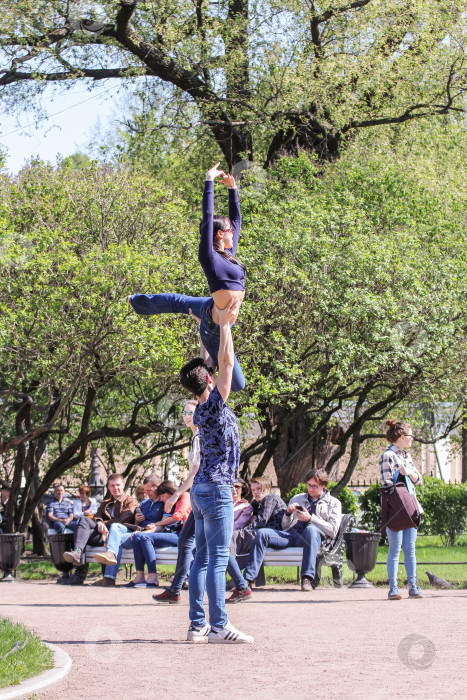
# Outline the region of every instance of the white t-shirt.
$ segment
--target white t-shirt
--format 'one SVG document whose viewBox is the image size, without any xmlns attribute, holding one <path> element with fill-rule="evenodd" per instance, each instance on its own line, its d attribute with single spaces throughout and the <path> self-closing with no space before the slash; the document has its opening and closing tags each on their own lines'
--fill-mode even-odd
<svg viewBox="0 0 467 700">
<path fill-rule="evenodd" d="M 200 463 L 200 453 L 199 432 L 197 431 L 193 436 L 191 444 L 190 451 L 188 457 L 189 470 L 191 471 L 193 467 L 198 468 Z"/>
</svg>

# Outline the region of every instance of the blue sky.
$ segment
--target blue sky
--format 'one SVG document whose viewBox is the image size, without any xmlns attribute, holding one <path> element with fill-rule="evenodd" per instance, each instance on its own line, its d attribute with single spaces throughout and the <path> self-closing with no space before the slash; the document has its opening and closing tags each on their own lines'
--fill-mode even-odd
<svg viewBox="0 0 467 700">
<path fill-rule="evenodd" d="M 122 86 L 120 81 L 108 81 L 91 91 L 87 90 L 82 83 L 60 95 L 53 95 L 51 89 L 43 93 L 41 103 L 50 118 L 38 122 L 35 114 L 31 111 L 24 111 L 19 118 L 15 116 L 2 115 L 0 134 L 0 152 L 6 152 L 6 169 L 14 174 L 32 157 L 39 156 L 42 160 L 54 163 L 58 155 L 67 156 L 85 149 L 98 125 L 104 133 L 116 117 L 121 98 L 119 92 Z"/>
</svg>

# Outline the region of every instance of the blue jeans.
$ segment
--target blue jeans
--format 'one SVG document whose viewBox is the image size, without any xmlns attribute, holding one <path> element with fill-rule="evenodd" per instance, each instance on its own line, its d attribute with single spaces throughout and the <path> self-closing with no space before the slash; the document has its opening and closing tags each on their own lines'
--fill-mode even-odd
<svg viewBox="0 0 467 700">
<path fill-rule="evenodd" d="M 317 527 L 312 524 L 305 527 L 300 533 L 294 529 L 287 531 L 278 531 L 268 528 L 263 528 L 258 531 L 248 558 L 247 565 L 244 572 L 244 577 L 249 581 L 255 581 L 265 556 L 265 551 L 268 546 L 275 549 L 283 549 L 289 547 L 303 547 L 303 552 L 301 572 L 302 579 L 304 576 L 314 579 L 316 567 L 316 559 L 319 548 L 321 544 L 321 534 Z"/>
<path fill-rule="evenodd" d="M 397 588 L 397 576 L 401 546 L 404 552 L 404 564 L 407 576 L 409 587 L 413 589 L 417 584 L 416 560 L 415 549 L 415 544 L 417 536 L 417 528 L 412 528 L 400 531 L 393 531 L 386 527 L 389 546 L 387 558 L 387 569 L 390 589 Z"/>
<path fill-rule="evenodd" d="M 178 539 L 178 554 L 175 574 L 172 582 L 169 588 L 171 592 L 176 595 L 180 594 L 183 584 L 190 567 L 193 558 L 195 542 L 195 521 L 193 511 L 191 511 L 183 528 Z"/>
<path fill-rule="evenodd" d="M 136 532 L 132 541 L 136 571 L 144 571 L 144 565 L 146 562 L 148 573 L 156 573 L 156 548 L 177 546 L 179 534 L 172 532 Z"/>
<path fill-rule="evenodd" d="M 106 546 L 107 550 L 112 551 L 115 555 L 118 562 L 114 565 L 106 565 L 105 570 L 105 577 L 116 579 L 120 563 L 123 548 L 127 549 L 131 549 L 131 535 L 133 534 L 124 524 L 118 523 L 113 523 L 110 528 Z"/>
<path fill-rule="evenodd" d="M 241 570 L 235 557 L 232 553 L 229 553 L 229 560 L 227 568 L 227 572 L 231 578 L 236 588 L 241 590 L 246 589 L 248 585 L 244 577 L 241 572 Z"/>
<path fill-rule="evenodd" d="M 50 527 L 55 530 L 58 534 L 60 534 L 64 532 L 65 528 L 69 527 L 70 526 L 66 526 L 64 522 L 58 521 L 56 521 L 52 523 Z"/>
<path fill-rule="evenodd" d="M 210 626 L 224 628 L 228 621 L 225 605 L 225 576 L 229 555 L 229 545 L 233 530 L 233 502 L 231 486 L 221 486 L 211 483 L 200 483 L 193 486 L 191 492 L 191 502 L 195 520 L 195 532 L 196 552 L 190 573 L 189 592 L 190 609 L 189 616 L 192 624 L 198 628 L 207 624 L 203 602 L 205 589 L 208 596 Z"/>
<path fill-rule="evenodd" d="M 203 344 L 216 366 L 218 368 L 218 356 L 220 340 L 220 327 L 215 323 L 207 312 L 213 305 L 213 297 L 193 297 L 172 293 L 163 293 L 161 294 L 135 294 L 130 299 L 131 305 L 135 312 L 141 315 L 148 315 L 170 313 L 176 313 L 189 314 L 190 307 L 195 316 L 201 319 L 200 330 L 200 337 Z M 245 379 L 241 368 L 235 356 L 231 387 L 232 391 L 241 391 L 245 386 Z"/>
<path fill-rule="evenodd" d="M 69 529 L 73 531 L 73 532 L 76 531 L 79 522 L 79 518 L 75 520 L 72 520 L 67 527 Z"/>
</svg>

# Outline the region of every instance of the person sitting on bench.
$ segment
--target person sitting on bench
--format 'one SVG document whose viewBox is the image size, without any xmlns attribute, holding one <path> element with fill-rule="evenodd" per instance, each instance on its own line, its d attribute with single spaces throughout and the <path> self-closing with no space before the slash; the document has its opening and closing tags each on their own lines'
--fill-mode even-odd
<svg viewBox="0 0 467 700">
<path fill-rule="evenodd" d="M 303 547 L 303 554 L 301 572 L 301 591 L 311 591 L 316 569 L 316 559 L 323 537 L 334 538 L 338 533 L 342 517 L 340 501 L 330 495 L 327 488 L 329 477 L 324 469 L 311 469 L 306 478 L 307 494 L 298 494 L 291 499 L 282 520 L 282 530 L 277 530 L 266 528 L 258 530 L 250 552 L 244 573 L 244 577 L 250 589 L 252 583 L 256 578 L 264 559 L 266 548 L 283 549 L 290 547 Z"/>
<path fill-rule="evenodd" d="M 135 512 L 139 505 L 138 501 L 124 491 L 125 484 L 124 477 L 120 474 L 111 474 L 108 479 L 107 486 L 110 492 L 111 496 L 102 501 L 93 520 L 84 515 L 80 518 L 75 535 L 75 549 L 64 553 L 64 560 L 76 566 L 75 574 L 70 580 L 70 585 L 78 585 L 83 583 L 87 575 L 88 566 L 83 562 L 83 550 L 88 543 L 92 546 L 102 546 L 106 542 L 111 524 L 120 522 L 124 524 L 135 522 Z M 115 585 L 115 581 L 110 580 L 109 585 Z"/>
</svg>

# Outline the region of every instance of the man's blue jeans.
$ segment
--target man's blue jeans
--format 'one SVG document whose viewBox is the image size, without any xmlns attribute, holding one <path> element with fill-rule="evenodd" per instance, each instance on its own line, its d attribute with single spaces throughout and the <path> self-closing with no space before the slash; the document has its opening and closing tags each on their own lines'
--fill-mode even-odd
<svg viewBox="0 0 467 700">
<path fill-rule="evenodd" d="M 203 344 L 213 361 L 218 368 L 218 358 L 220 339 L 220 327 L 213 321 L 211 316 L 207 313 L 213 304 L 213 297 L 193 297 L 172 293 L 162 293 L 160 294 L 136 294 L 130 297 L 130 303 L 135 312 L 141 315 L 149 315 L 171 313 L 189 314 L 190 307 L 195 316 L 201 319 L 200 330 L 200 337 Z M 241 368 L 235 356 L 231 387 L 232 391 L 241 391 L 245 386 L 245 379 Z"/>
<path fill-rule="evenodd" d="M 417 528 L 412 528 L 401 531 L 393 531 L 386 527 L 389 546 L 387 558 L 387 569 L 390 589 L 397 588 L 397 576 L 401 546 L 404 552 L 404 564 L 407 576 L 409 587 L 413 589 L 417 584 L 416 560 L 415 549 L 415 544 L 417 536 Z"/>
<path fill-rule="evenodd" d="M 58 521 L 54 521 L 50 526 L 52 530 L 53 528 L 58 534 L 62 534 L 67 527 L 64 522 Z"/>
<path fill-rule="evenodd" d="M 132 540 L 136 571 L 144 571 L 144 565 L 146 562 L 148 573 L 156 573 L 156 549 L 166 547 L 177 546 L 179 534 L 172 532 L 142 532 L 136 532 Z"/>
<path fill-rule="evenodd" d="M 113 523 L 110 528 L 106 546 L 107 550 L 112 551 L 115 555 L 118 562 L 114 565 L 106 565 L 105 570 L 105 577 L 108 578 L 116 579 L 122 554 L 122 548 L 131 549 L 131 536 L 133 533 L 124 525 L 120 523 Z"/>
<path fill-rule="evenodd" d="M 196 552 L 190 573 L 189 590 L 190 611 L 189 616 L 192 624 L 198 628 L 207 624 L 203 602 L 205 589 L 208 596 L 210 626 L 224 628 L 228 621 L 225 605 L 225 576 L 229 555 L 229 545 L 233 530 L 233 502 L 231 486 L 220 486 L 213 483 L 200 483 L 193 486 L 191 492 L 191 502 L 195 520 L 195 532 Z"/>
<path fill-rule="evenodd" d="M 191 511 L 183 528 L 178 539 L 178 554 L 175 574 L 172 582 L 169 587 L 172 594 L 179 595 L 193 559 L 195 543 L 195 521 L 193 511 Z"/>
<path fill-rule="evenodd" d="M 300 532 L 294 529 L 287 531 L 278 531 L 268 528 L 263 528 L 258 531 L 248 558 L 247 566 L 244 571 L 244 578 L 250 581 L 254 581 L 258 574 L 264 558 L 266 548 L 283 549 L 289 547 L 303 547 L 303 552 L 301 572 L 302 579 L 304 576 L 314 579 L 316 568 L 316 559 L 321 542 L 321 534 L 317 527 L 311 523 Z"/>
</svg>

